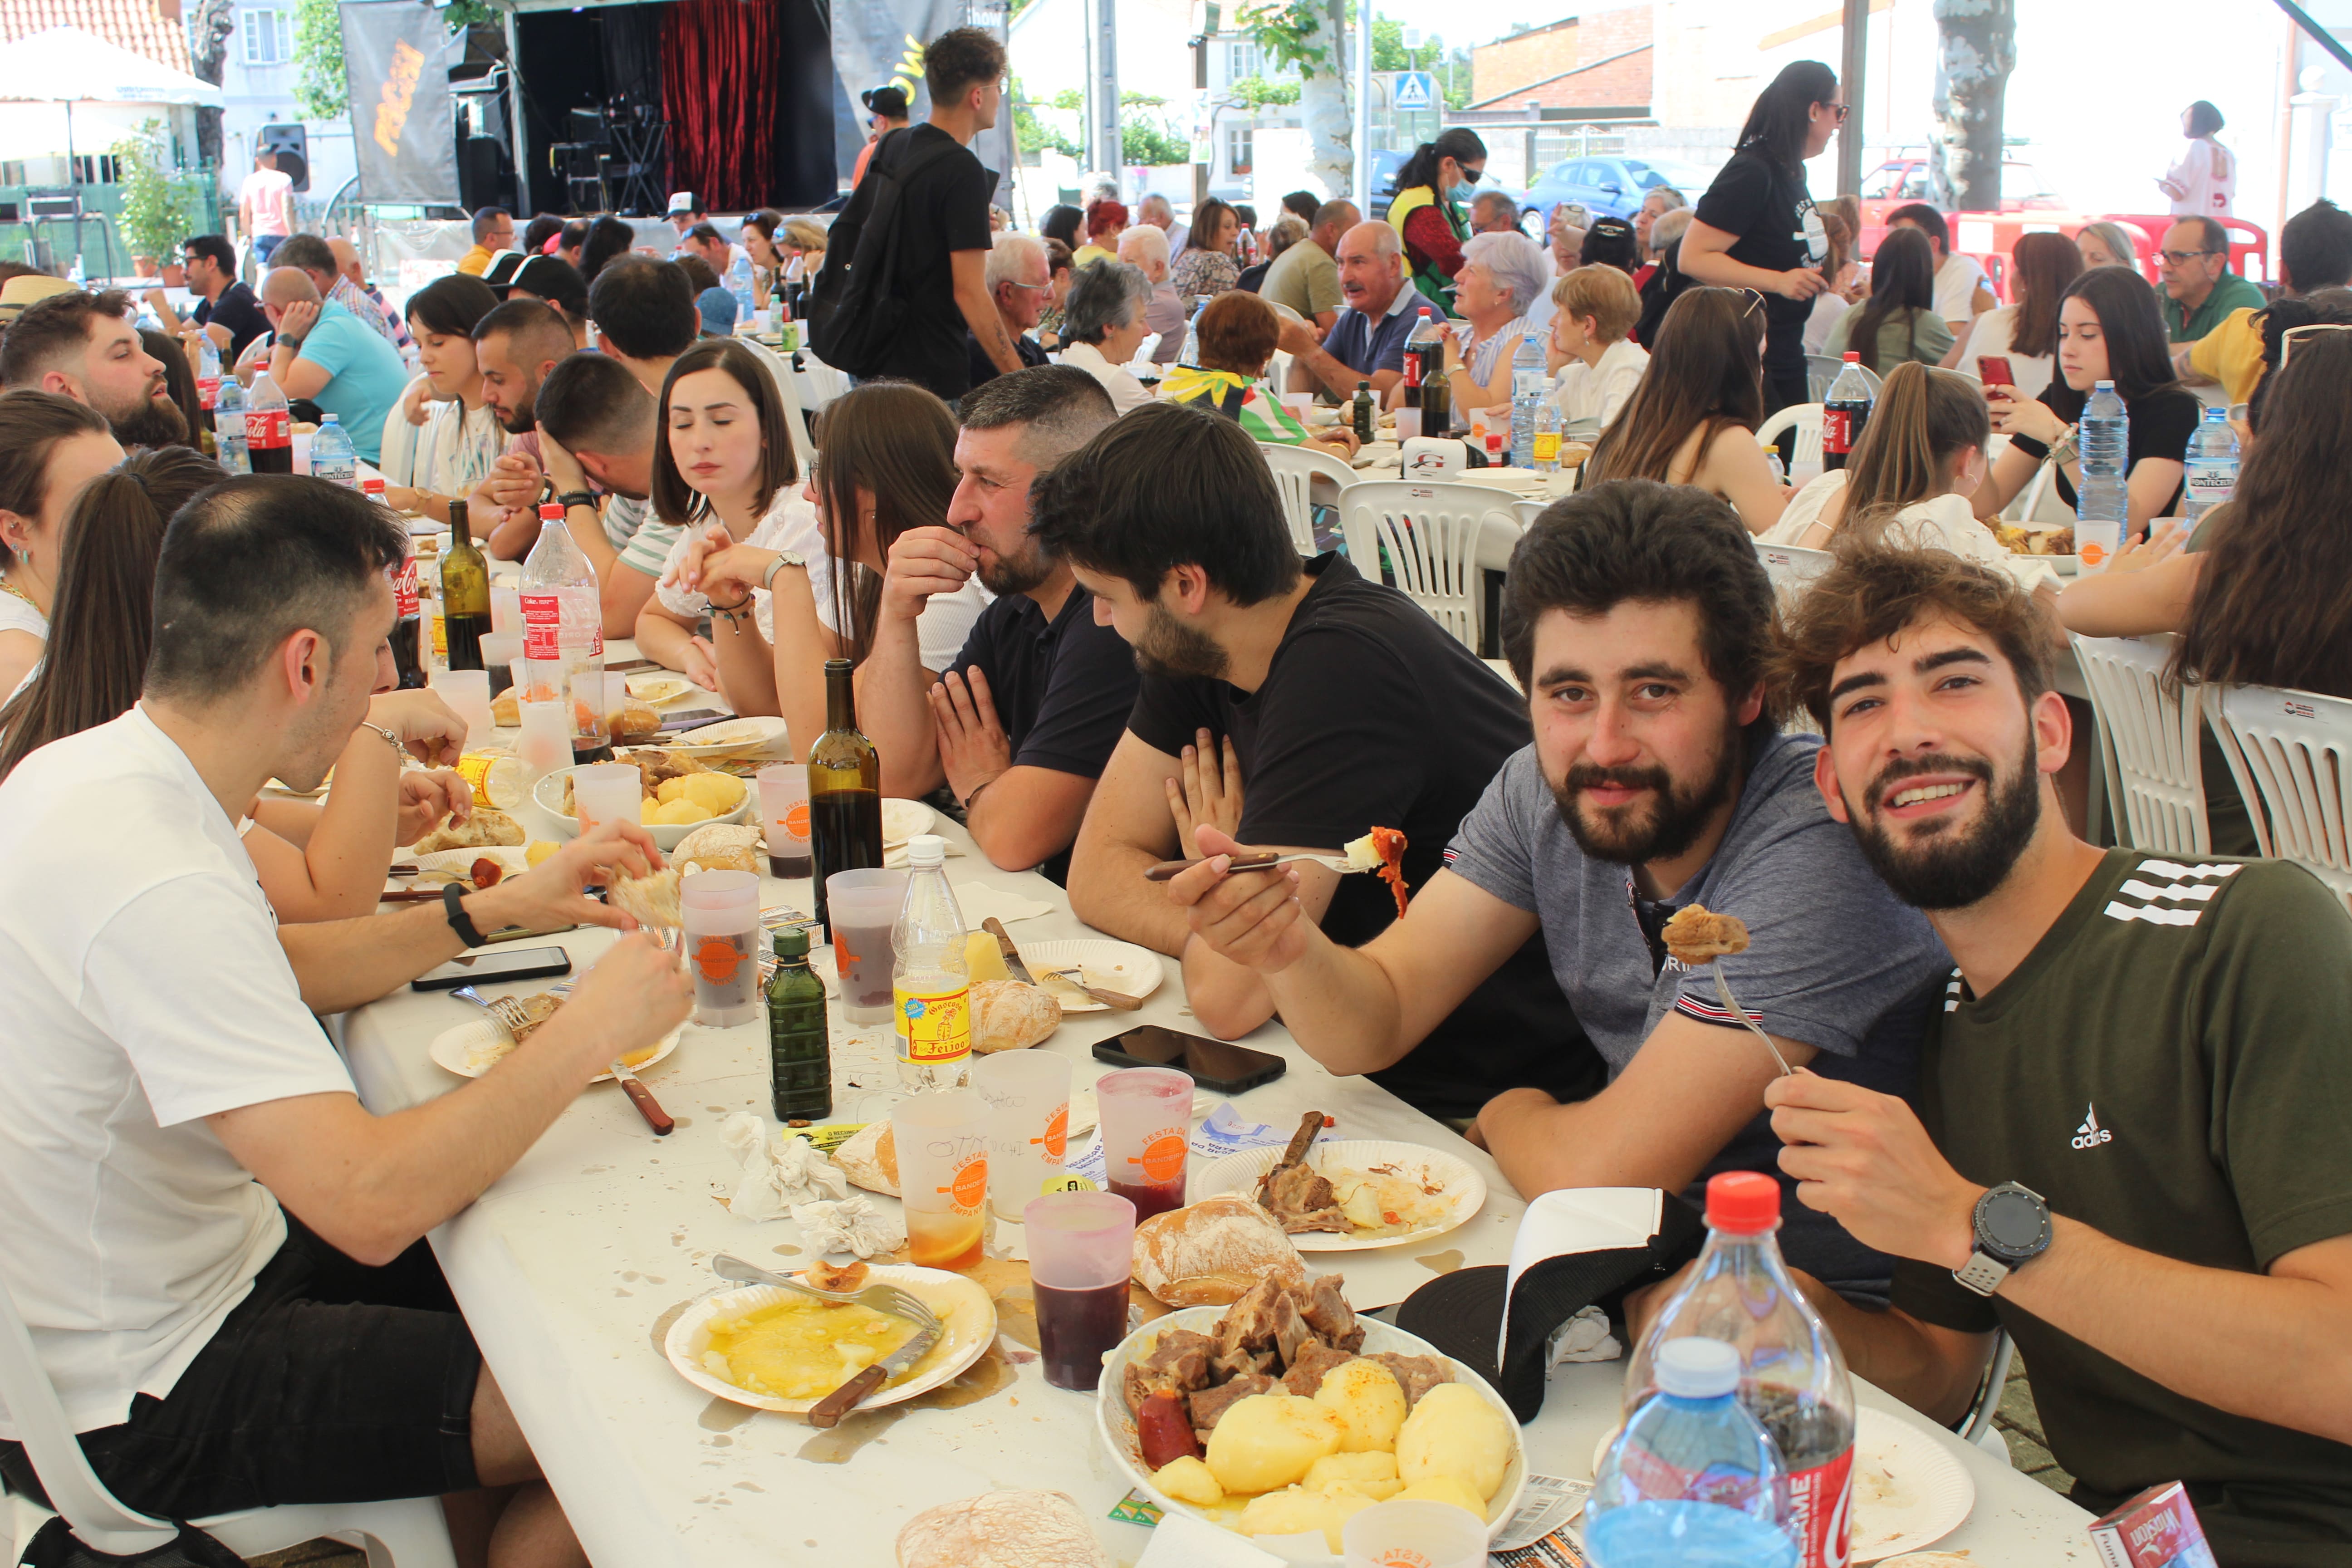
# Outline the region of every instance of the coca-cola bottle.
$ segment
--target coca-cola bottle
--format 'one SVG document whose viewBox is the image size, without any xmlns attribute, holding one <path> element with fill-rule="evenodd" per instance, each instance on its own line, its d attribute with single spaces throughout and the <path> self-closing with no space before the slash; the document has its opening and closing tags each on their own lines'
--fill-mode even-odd
<svg viewBox="0 0 2352 1568">
<path fill-rule="evenodd" d="M 428 674 L 420 642 L 421 598 L 417 558 L 404 520 L 403 535 L 408 540 L 401 564 L 390 572 L 396 605 L 396 620 L 390 639 L 401 689 L 423 689 L 428 685 Z M 362 481 L 362 493 L 375 504 L 384 507 L 386 485 L 381 475 L 373 475 Z"/>
<path fill-rule="evenodd" d="M 542 506 L 540 537 L 526 560 L 519 594 L 524 624 L 525 697 L 534 701 L 562 697 L 569 700 L 573 719 L 572 748 L 575 763 L 609 760 L 611 752 L 604 702 L 601 597 L 594 568 L 570 538 L 560 503 Z"/>
<path fill-rule="evenodd" d="M 293 472 L 289 405 L 283 393 L 276 385 L 266 369 L 257 374 L 246 399 L 246 444 L 252 473 L 286 475 Z"/>
<path fill-rule="evenodd" d="M 1655 1364 L 1662 1344 L 1692 1334 L 1731 1343 L 1741 1357 L 1739 1399 L 1772 1437 L 1788 1469 L 1790 1527 L 1800 1544 L 1798 1568 L 1844 1568 L 1848 1561 L 1855 1404 L 1842 1352 L 1820 1316 L 1794 1285 L 1773 1237 L 1780 1225 L 1780 1189 L 1771 1176 L 1735 1171 L 1712 1177 L 1706 1190 L 1707 1239 L 1687 1280 L 1660 1310 L 1634 1352 L 1624 1386 L 1624 1407 L 1629 1414 L 1660 1386 Z"/>
<path fill-rule="evenodd" d="M 1858 352 L 1849 351 L 1843 354 L 1843 366 L 1829 389 L 1823 404 L 1822 441 L 1822 466 L 1824 470 L 1843 468 L 1861 437 L 1874 402 L 1874 386 L 1860 363 Z"/>
</svg>

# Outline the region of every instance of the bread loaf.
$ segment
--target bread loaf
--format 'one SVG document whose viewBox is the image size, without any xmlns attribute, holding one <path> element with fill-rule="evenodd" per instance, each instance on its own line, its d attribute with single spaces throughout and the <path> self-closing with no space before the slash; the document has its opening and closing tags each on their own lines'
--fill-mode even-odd
<svg viewBox="0 0 2352 1568">
<path fill-rule="evenodd" d="M 1062 1019 L 1061 1005 L 1041 988 L 1009 980 L 975 982 L 970 988 L 972 1051 L 982 1054 L 1029 1047 L 1039 1044 L 1054 1033 Z"/>
<path fill-rule="evenodd" d="M 477 807 L 465 822 L 446 821 L 416 841 L 411 852 L 420 855 L 449 849 L 499 847 L 520 847 L 527 841 L 521 824 L 507 813 L 489 807 Z"/>
<path fill-rule="evenodd" d="M 1171 1308 L 1234 1303 L 1264 1279 L 1304 1288 L 1307 1278 L 1304 1261 L 1281 1226 L 1257 1204 L 1244 1194 L 1226 1193 L 1139 1224 L 1134 1237 L 1133 1277 L 1154 1297 Z"/>
<path fill-rule="evenodd" d="M 694 828 L 667 855 L 669 860 L 682 868 L 704 870 L 736 870 L 758 873 L 763 869 L 760 858 L 761 830 L 754 825 L 709 823 Z"/>
<path fill-rule="evenodd" d="M 899 1196 L 898 1165 L 891 1125 L 887 1120 L 867 1124 L 836 1149 L 832 1156 L 854 1185 L 887 1195 Z"/>
<path fill-rule="evenodd" d="M 1012 1490 L 981 1494 L 929 1510 L 908 1521 L 896 1540 L 898 1568 L 1112 1568 L 1086 1518 L 1070 1497 L 1059 1491 Z"/>
</svg>

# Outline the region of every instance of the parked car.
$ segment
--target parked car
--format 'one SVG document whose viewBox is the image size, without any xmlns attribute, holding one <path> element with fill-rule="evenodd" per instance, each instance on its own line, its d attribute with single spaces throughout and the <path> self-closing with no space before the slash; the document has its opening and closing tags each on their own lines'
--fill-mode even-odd
<svg viewBox="0 0 2352 1568">
<path fill-rule="evenodd" d="M 1885 208 L 1914 202 L 1931 201 L 1929 163 L 1924 155 L 1905 153 L 1891 157 L 1864 177 L 1860 188 L 1865 228 L 1881 224 Z M 2044 181 L 2032 163 L 2004 159 L 2000 212 L 2068 211 L 2065 200 Z"/>
<path fill-rule="evenodd" d="M 1548 226 L 1551 209 L 1561 201 L 1581 203 L 1592 216 L 1634 216 L 1650 190 L 1660 185 L 1673 185 L 1694 205 L 1713 180 L 1713 171 L 1677 160 L 1616 155 L 1567 159 L 1552 164 L 1527 193 L 1524 205 L 1538 209 Z"/>
<path fill-rule="evenodd" d="M 1374 153 L 1370 184 L 1371 212 L 1367 216 L 1373 221 L 1385 221 L 1394 195 L 1393 181 L 1411 155 L 1407 151 L 1389 150 Z M 1483 177 L 1477 184 L 1457 194 L 1457 205 L 1466 209 L 1478 194 L 1497 190 L 1519 203 L 1524 203 L 1523 194 L 1508 186 L 1499 186 Z M 1528 226 L 1523 221 L 1521 226 L 1524 231 Z"/>
</svg>

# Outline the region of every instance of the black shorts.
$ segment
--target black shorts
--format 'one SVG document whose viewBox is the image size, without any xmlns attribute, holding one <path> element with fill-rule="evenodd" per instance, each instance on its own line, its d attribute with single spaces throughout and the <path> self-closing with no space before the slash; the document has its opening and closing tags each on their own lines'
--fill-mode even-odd
<svg viewBox="0 0 2352 1568">
<path fill-rule="evenodd" d="M 81 1434 L 79 1441 L 100 1479 L 124 1505 L 154 1517 L 186 1520 L 280 1504 L 361 1502 L 467 1491 L 478 1485 L 471 1447 L 470 1411 L 480 1368 L 479 1354 L 426 1243 L 419 1242 L 385 1268 L 368 1268 L 338 1252 L 288 1215 L 289 1239 L 163 1399 L 135 1394 L 126 1423 Z M 0 1476 L 16 1493 L 43 1496 L 21 1445 L 0 1442 Z"/>
</svg>

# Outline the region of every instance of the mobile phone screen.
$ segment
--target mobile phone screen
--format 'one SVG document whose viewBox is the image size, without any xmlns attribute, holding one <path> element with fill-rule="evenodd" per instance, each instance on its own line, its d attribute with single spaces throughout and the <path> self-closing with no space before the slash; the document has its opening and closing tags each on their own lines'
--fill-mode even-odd
<svg viewBox="0 0 2352 1568">
<path fill-rule="evenodd" d="M 568 953 L 562 947 L 551 946 L 498 952 L 480 950 L 464 954 L 420 976 L 411 984 L 415 990 L 448 990 L 462 986 L 567 973 L 572 968 Z"/>
<path fill-rule="evenodd" d="M 1283 1058 L 1237 1045 L 1175 1031 L 1158 1026 L 1141 1026 L 1097 1044 L 1093 1051 L 1097 1059 L 1122 1066 L 1176 1067 L 1186 1072 L 1202 1087 L 1217 1092 L 1235 1093 L 1278 1078 L 1287 1069 Z"/>
</svg>

